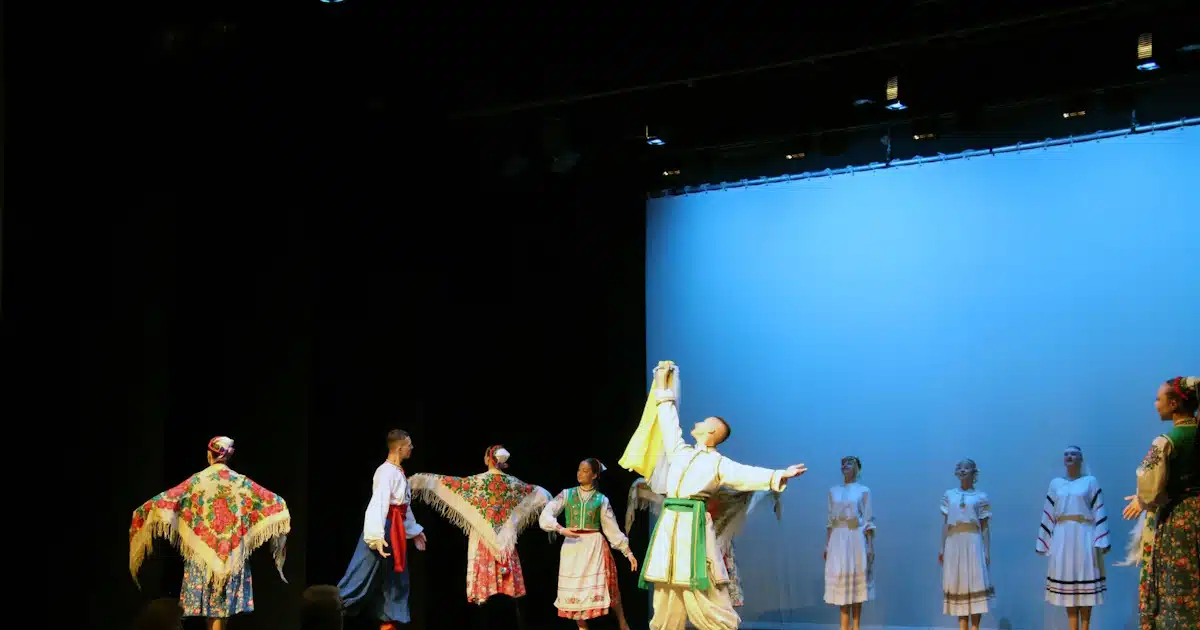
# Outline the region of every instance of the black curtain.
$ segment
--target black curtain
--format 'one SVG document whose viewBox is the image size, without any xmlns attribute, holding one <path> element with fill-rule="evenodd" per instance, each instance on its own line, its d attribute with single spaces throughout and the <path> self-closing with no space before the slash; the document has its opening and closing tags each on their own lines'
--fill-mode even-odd
<svg viewBox="0 0 1200 630">
<path fill-rule="evenodd" d="M 78 544 L 96 555 L 83 613 L 92 627 L 123 628 L 139 606 L 153 597 L 178 595 L 182 562 L 171 546 L 160 543 L 141 571 L 141 590 L 134 588 L 127 566 L 129 516 L 139 503 L 204 467 L 204 445 L 212 435 L 230 435 L 239 447 L 232 466 L 287 498 L 293 517 L 285 584 L 276 577 L 267 552 L 253 558 L 256 613 L 235 622 L 242 629 L 293 627 L 300 593 L 306 585 L 338 581 L 360 533 L 373 470 L 384 457 L 384 435 L 395 426 L 412 432 L 417 449 L 407 469 L 465 475 L 483 471 L 483 449 L 501 441 L 514 453 L 511 472 L 554 493 L 572 484 L 578 460 L 597 456 L 610 466 L 607 491 L 620 512 L 631 476 L 614 465 L 640 411 L 645 386 L 643 264 L 644 198 L 619 184 L 624 173 L 603 160 L 570 174 L 534 174 L 521 181 L 439 178 L 437 168 L 412 169 L 402 186 L 387 172 L 396 166 L 350 140 L 321 136 L 299 153 L 275 134 L 227 118 L 196 128 L 142 181 L 141 202 L 79 222 L 57 271 L 73 268 L 72 292 L 54 302 L 63 351 L 79 359 L 46 364 L 66 391 L 79 392 L 77 415 L 101 445 L 80 457 L 86 470 L 103 472 L 79 501 L 89 516 Z M 429 530 L 430 549 L 413 555 L 413 628 L 469 627 L 476 613 L 465 602 L 466 537 L 420 504 L 415 515 Z M 520 604 L 530 627 L 553 623 L 558 547 L 533 529 L 519 545 L 529 594 Z M 623 579 L 630 619 L 645 619 L 645 599 L 630 572 Z M 485 609 L 497 628 L 511 624 L 509 607 L 499 603 Z M 27 274 L 18 276 L 11 299 L 49 279 Z M 339 149 L 359 155 L 331 167 L 318 158 Z M 425 147 L 434 164 L 447 152 Z"/>
</svg>

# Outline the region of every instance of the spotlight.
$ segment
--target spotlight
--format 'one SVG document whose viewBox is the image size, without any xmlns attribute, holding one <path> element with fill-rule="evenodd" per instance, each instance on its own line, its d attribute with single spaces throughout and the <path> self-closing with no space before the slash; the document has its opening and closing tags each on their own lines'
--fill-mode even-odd
<svg viewBox="0 0 1200 630">
<path fill-rule="evenodd" d="M 1138 37 L 1137 52 L 1137 59 L 1138 63 L 1137 68 L 1140 71 L 1150 71 L 1157 70 L 1159 67 L 1153 58 L 1153 39 L 1151 33 L 1143 33 Z"/>
<path fill-rule="evenodd" d="M 647 144 L 653 146 L 661 146 L 665 145 L 665 141 L 660 137 L 656 135 L 651 135 L 648 125 L 645 128 L 645 139 Z"/>
<path fill-rule="evenodd" d="M 675 176 L 679 175 L 681 171 L 678 168 L 673 170 L 663 170 L 662 175 L 666 177 Z"/>
<path fill-rule="evenodd" d="M 894 76 L 888 79 L 886 87 L 886 100 L 887 102 L 886 109 L 894 111 L 900 111 L 908 108 L 899 99 L 898 77 Z"/>
<path fill-rule="evenodd" d="M 344 0 L 319 0 L 323 3 L 331 4 L 332 3 L 340 3 Z"/>
<path fill-rule="evenodd" d="M 796 160 L 805 158 L 806 154 L 802 152 L 797 153 L 790 153 L 785 155 L 786 160 Z"/>
</svg>

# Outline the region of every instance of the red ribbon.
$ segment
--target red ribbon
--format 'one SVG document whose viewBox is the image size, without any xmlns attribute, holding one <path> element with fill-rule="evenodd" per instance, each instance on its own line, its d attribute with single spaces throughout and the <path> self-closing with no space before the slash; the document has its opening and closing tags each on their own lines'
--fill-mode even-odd
<svg viewBox="0 0 1200 630">
<path fill-rule="evenodd" d="M 389 540 L 392 552 L 394 572 L 399 573 L 404 572 L 406 565 L 407 538 L 405 527 L 405 519 L 408 507 L 407 505 L 398 505 L 392 504 L 389 509 L 388 519 L 390 520 L 389 535 Z"/>
</svg>

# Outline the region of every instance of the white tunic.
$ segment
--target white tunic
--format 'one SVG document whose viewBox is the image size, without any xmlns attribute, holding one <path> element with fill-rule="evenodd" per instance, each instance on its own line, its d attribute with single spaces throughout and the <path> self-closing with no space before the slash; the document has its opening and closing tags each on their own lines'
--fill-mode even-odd
<svg viewBox="0 0 1200 630">
<path fill-rule="evenodd" d="M 835 486 L 829 490 L 827 528 L 831 529 L 826 550 L 824 599 L 826 603 L 841 606 L 864 602 L 874 598 L 873 574 L 868 562 L 866 532 L 875 530 L 875 525 L 871 505 L 869 489 L 862 484 L 852 483 Z"/>
<path fill-rule="evenodd" d="M 423 527 L 418 524 L 411 508 L 411 488 L 405 474 L 401 468 L 386 461 L 376 469 L 373 478 L 373 492 L 364 516 L 363 540 L 369 543 L 378 540 L 388 541 L 385 526 L 391 505 L 409 505 L 404 521 L 406 538 L 411 539 L 423 532 Z"/>
<path fill-rule="evenodd" d="M 1047 492 L 1035 547 L 1036 552 L 1049 557 L 1046 585 L 1046 601 L 1053 605 L 1066 607 L 1095 606 L 1103 603 L 1106 586 L 1103 554 L 1111 545 L 1103 496 L 1097 480 L 1090 475 L 1074 479 L 1056 478 L 1051 481 Z"/>
<path fill-rule="evenodd" d="M 713 448 L 689 445 L 684 442 L 675 403 L 671 400 L 664 400 L 658 404 L 658 424 L 663 437 L 667 469 L 666 480 L 667 498 L 692 498 L 706 500 L 724 486 L 740 491 L 784 490 L 783 471 L 743 465 L 721 455 Z M 691 587 L 692 517 L 690 513 L 664 509 L 657 523 L 650 543 L 643 575 L 645 582 Z M 713 585 L 724 585 L 730 581 L 716 538 L 711 518 L 706 512 L 706 550 L 708 578 Z"/>
<path fill-rule="evenodd" d="M 990 502 L 986 494 L 980 491 L 955 488 L 945 491 L 941 503 L 941 512 L 945 515 L 947 531 L 943 557 L 944 614 L 960 617 L 985 613 L 994 597 L 994 588 L 991 581 L 982 534 L 983 527 L 991 515 Z"/>
</svg>

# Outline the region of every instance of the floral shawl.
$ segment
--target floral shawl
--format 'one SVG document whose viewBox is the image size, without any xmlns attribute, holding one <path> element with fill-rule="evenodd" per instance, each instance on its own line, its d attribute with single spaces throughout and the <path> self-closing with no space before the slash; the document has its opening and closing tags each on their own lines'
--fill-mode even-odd
<svg viewBox="0 0 1200 630">
<path fill-rule="evenodd" d="M 283 579 L 282 568 L 286 558 L 286 537 L 290 530 L 290 514 L 282 498 L 223 464 L 215 464 L 146 502 L 134 511 L 130 531 L 130 570 L 136 583 L 141 563 L 152 547 L 152 539 L 156 536 L 166 539 L 179 548 L 184 558 L 204 568 L 209 582 L 218 585 L 242 570 L 250 554 L 264 543 L 270 540 L 276 565 Z"/>
<path fill-rule="evenodd" d="M 469 535 L 474 533 L 494 552 L 505 555 L 515 547 L 517 538 L 524 529 L 537 520 L 541 510 L 552 498 L 545 489 L 522 481 L 508 474 L 488 472 L 468 477 L 457 477 L 425 473 L 413 475 L 409 480 L 415 497 L 434 507 L 442 515 Z"/>
</svg>

